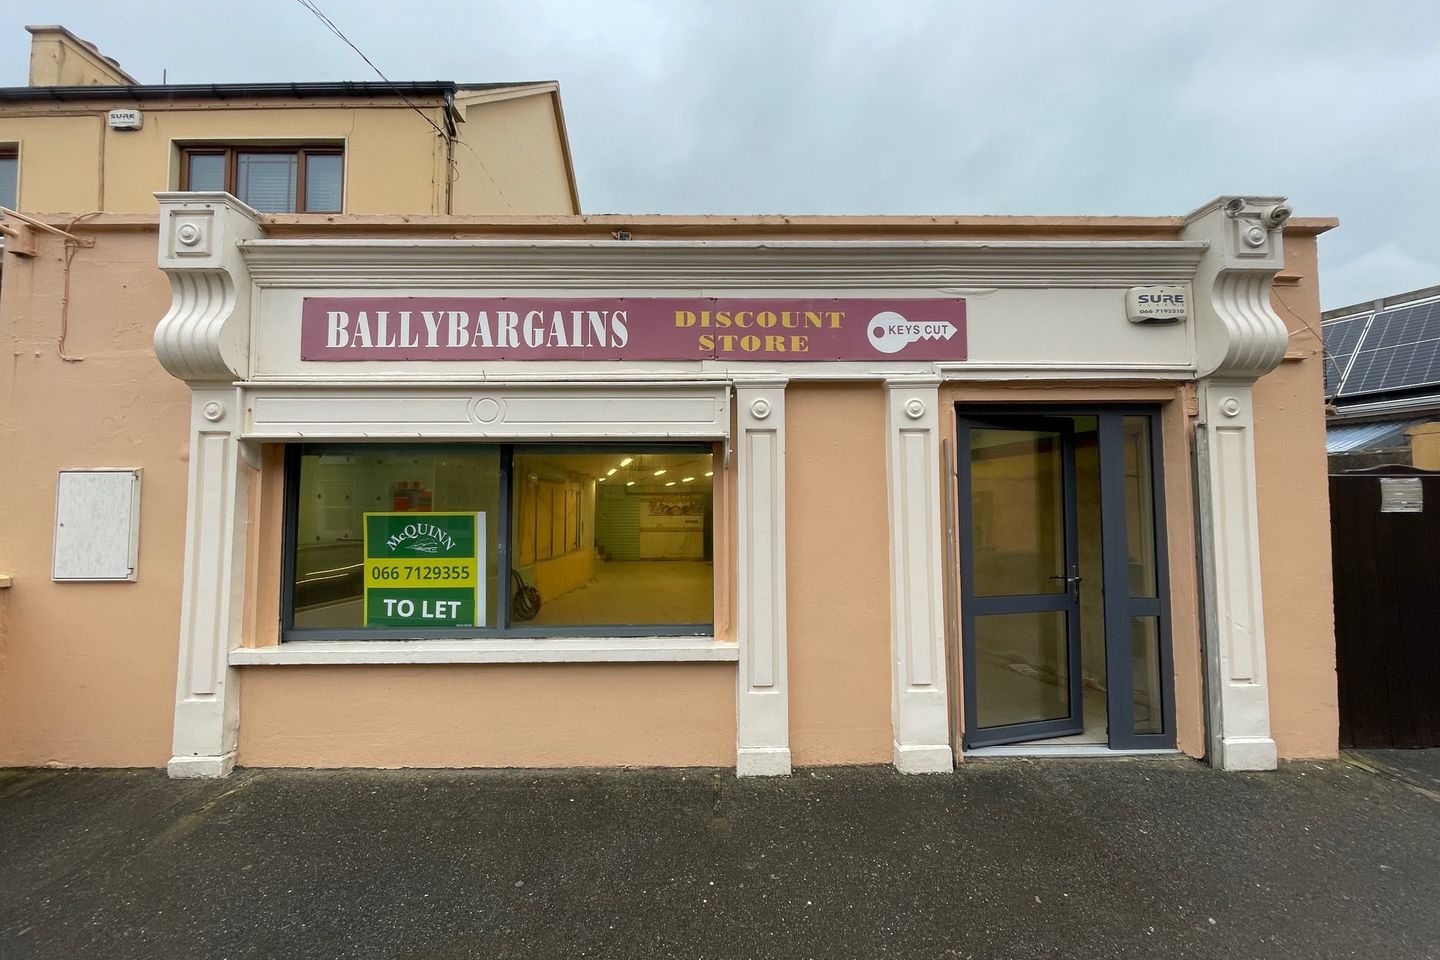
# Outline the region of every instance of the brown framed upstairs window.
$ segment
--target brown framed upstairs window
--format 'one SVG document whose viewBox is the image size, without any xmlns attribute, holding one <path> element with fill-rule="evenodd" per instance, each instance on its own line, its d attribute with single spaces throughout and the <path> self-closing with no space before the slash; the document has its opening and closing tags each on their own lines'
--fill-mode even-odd
<svg viewBox="0 0 1440 960">
<path fill-rule="evenodd" d="M 180 189 L 186 191 L 227 191 L 262 213 L 339 213 L 342 205 L 344 156 L 341 147 L 255 146 L 202 145 L 182 148 Z"/>
<path fill-rule="evenodd" d="M 18 203 L 18 148 L 13 145 L 0 144 L 0 207 L 15 209 Z"/>
</svg>

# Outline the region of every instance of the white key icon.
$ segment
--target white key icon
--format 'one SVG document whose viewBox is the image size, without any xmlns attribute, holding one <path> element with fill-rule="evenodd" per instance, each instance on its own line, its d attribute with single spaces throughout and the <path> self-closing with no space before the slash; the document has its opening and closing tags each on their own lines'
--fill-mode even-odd
<svg viewBox="0 0 1440 960">
<path fill-rule="evenodd" d="M 885 311 L 874 315 L 867 328 L 870 343 L 879 351 L 888 354 L 897 353 L 906 346 L 922 339 L 937 340 L 949 340 L 959 331 L 950 321 L 909 321 L 900 313 Z"/>
</svg>

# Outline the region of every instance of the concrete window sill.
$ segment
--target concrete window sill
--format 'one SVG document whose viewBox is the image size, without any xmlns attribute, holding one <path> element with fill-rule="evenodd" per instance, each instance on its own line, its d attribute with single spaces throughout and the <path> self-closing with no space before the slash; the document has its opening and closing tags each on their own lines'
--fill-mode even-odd
<svg viewBox="0 0 1440 960">
<path fill-rule="evenodd" d="M 230 651 L 228 661 L 233 666 L 380 664 L 533 663 L 738 661 L 738 645 L 703 637 L 644 637 L 636 638 L 578 638 L 376 641 L 295 641 L 267 647 L 242 647 Z"/>
</svg>

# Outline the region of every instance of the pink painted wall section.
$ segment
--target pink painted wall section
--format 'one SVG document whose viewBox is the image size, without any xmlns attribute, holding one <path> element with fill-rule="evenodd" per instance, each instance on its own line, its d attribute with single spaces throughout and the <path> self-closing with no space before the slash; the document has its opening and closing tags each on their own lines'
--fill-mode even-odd
<svg viewBox="0 0 1440 960">
<path fill-rule="evenodd" d="M 933 361 L 966 359 L 965 301 L 961 299 L 831 299 L 371 297 L 309 298 L 303 301 L 301 323 L 301 358 L 306 361 L 407 360 L 693 360 L 697 359 L 819 361 L 888 359 Z"/>
<path fill-rule="evenodd" d="M 239 765 L 258 767 L 452 767 L 733 766 L 735 762 L 735 665 L 730 663 L 621 663 L 613 664 L 554 664 L 255 667 L 243 671 Z"/>
<path fill-rule="evenodd" d="M 1339 726 L 1333 615 L 1333 590 L 1323 390 L 1323 355 L 1316 335 L 1320 322 L 1315 239 L 1286 236 L 1286 265 L 1272 289 L 1272 305 L 1290 329 L 1291 339 L 1285 362 L 1258 381 L 1255 391 L 1256 466 L 1264 617 L 1272 732 L 1281 758 L 1330 758 L 1338 755 Z"/>
<path fill-rule="evenodd" d="M 889 543 L 885 393 L 881 384 L 792 384 L 786 389 L 786 537 L 791 746 L 795 766 L 889 762 L 892 756 Z"/>
<path fill-rule="evenodd" d="M 95 247 L 73 251 L 64 360 L 60 345 L 65 252 L 60 240 L 39 232 L 36 258 L 6 255 L 0 299 L 0 484 L 0 573 L 13 575 L 13 587 L 4 591 L 0 643 L 0 766 L 164 766 L 170 755 L 177 664 L 186 504 L 190 395 L 187 387 L 160 368 L 151 343 L 154 326 L 171 301 L 168 285 L 155 268 L 155 231 L 102 233 Z M 137 582 L 57 583 L 50 580 L 57 476 L 62 468 L 142 468 L 138 576 Z"/>
</svg>

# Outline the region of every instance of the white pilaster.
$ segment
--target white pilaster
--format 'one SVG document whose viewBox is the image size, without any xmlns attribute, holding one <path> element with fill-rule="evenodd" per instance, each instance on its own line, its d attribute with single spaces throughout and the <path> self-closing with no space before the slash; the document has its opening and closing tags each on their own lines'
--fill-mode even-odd
<svg viewBox="0 0 1440 960">
<path fill-rule="evenodd" d="M 158 265 L 172 280 L 172 306 L 155 328 L 156 357 L 171 374 L 189 383 L 192 391 L 180 640 L 172 756 L 167 768 L 171 777 L 224 777 L 233 769 L 238 737 L 238 675 L 228 664 L 228 652 L 239 643 L 243 610 L 244 529 L 250 472 L 238 436 L 243 418 L 232 382 L 246 377 L 249 369 L 249 279 L 237 243 L 261 236 L 257 213 L 226 193 L 158 193 L 161 207 Z"/>
<path fill-rule="evenodd" d="M 1213 763 L 1225 770 L 1268 770 L 1277 767 L 1277 749 L 1270 735 L 1268 692 L 1260 567 L 1257 495 L 1254 467 L 1253 385 L 1244 381 L 1209 380 L 1200 385 L 1199 400 L 1204 422 L 1197 425 L 1200 475 L 1202 543 L 1207 586 L 1208 691 L 1210 702 L 1210 748 Z"/>
<path fill-rule="evenodd" d="M 890 565 L 892 641 L 892 723 L 894 739 L 894 766 L 903 773 L 945 772 L 953 769 L 946 687 L 943 584 L 938 391 L 939 377 L 887 381 L 887 450 L 890 521 Z"/>
<path fill-rule="evenodd" d="M 737 684 L 737 776 L 787 775 L 792 771 L 789 740 L 786 602 L 784 381 L 746 382 L 736 384 L 737 430 L 735 439 L 738 480 L 738 624 L 739 666 Z"/>
<path fill-rule="evenodd" d="M 1183 236 L 1210 244 L 1195 279 L 1197 369 L 1200 418 L 1196 425 L 1196 492 L 1205 612 L 1205 634 L 1210 761 L 1224 770 L 1268 770 L 1277 767 L 1277 749 L 1271 735 L 1263 615 L 1254 434 L 1253 383 L 1283 360 L 1289 331 L 1270 305 L 1270 285 L 1283 263 L 1281 227 L 1290 210 L 1281 198 L 1222 198 L 1190 215 Z"/>
<path fill-rule="evenodd" d="M 240 422 L 233 388 L 196 388 L 193 392 L 180 648 L 172 756 L 167 769 L 171 777 L 224 777 L 233 768 L 238 734 L 238 673 L 228 665 L 228 654 L 240 639 L 244 581 L 244 510 L 250 473 L 232 428 Z"/>
</svg>

